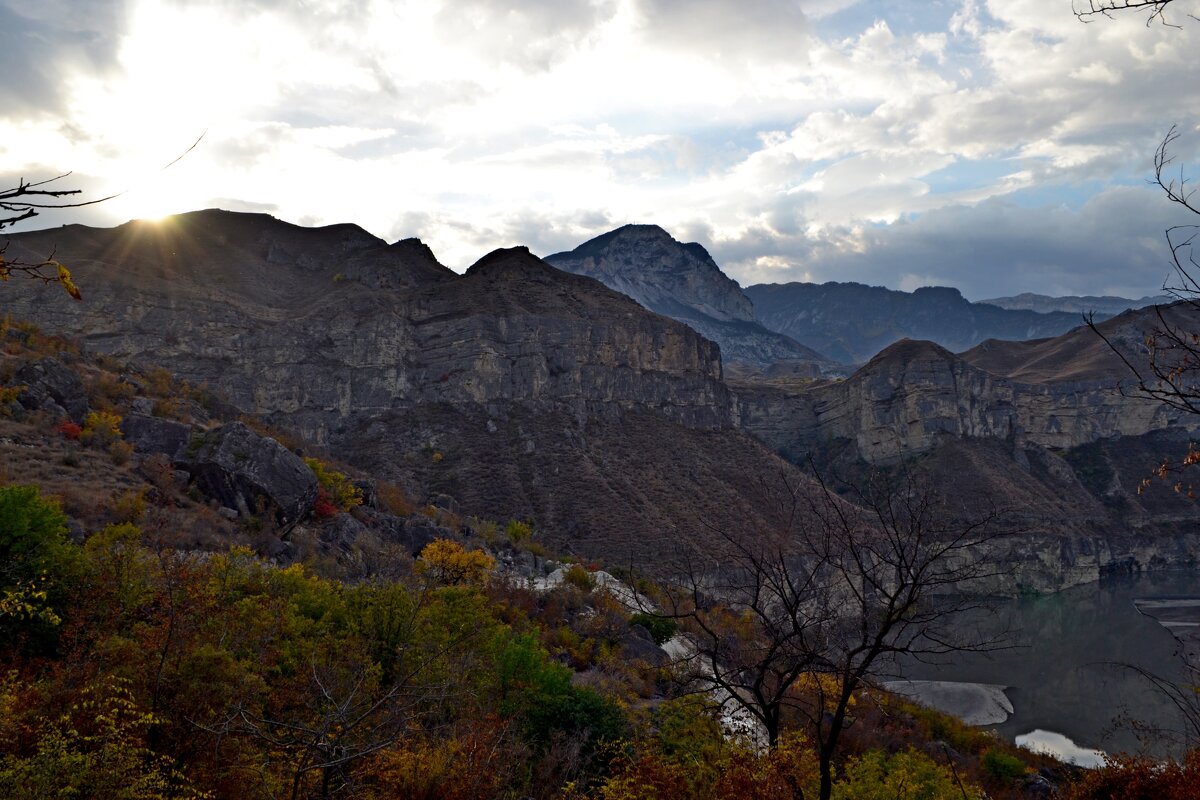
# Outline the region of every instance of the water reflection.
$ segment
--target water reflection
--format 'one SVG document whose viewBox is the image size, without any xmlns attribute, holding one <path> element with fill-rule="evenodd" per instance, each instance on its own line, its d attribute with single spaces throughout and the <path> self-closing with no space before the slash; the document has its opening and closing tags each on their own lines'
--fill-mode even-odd
<svg viewBox="0 0 1200 800">
<path fill-rule="evenodd" d="M 1183 721 L 1173 703 L 1133 671 L 1116 666 L 1129 663 L 1180 683 L 1187 681 L 1176 641 L 1160 623 L 1138 612 L 1133 599 L 1160 596 L 1200 595 L 1200 574 L 1168 573 L 1110 579 L 1052 595 L 1001 602 L 992 614 L 974 614 L 959 623 L 967 629 L 987 635 L 1008 629 L 1017 648 L 985 654 L 956 654 L 951 662 L 939 664 L 905 663 L 901 668 L 906 679 L 947 680 L 1005 685 L 1015 712 L 1005 722 L 991 727 L 1009 739 L 1036 729 L 1062 734 L 1081 747 L 1109 751 L 1145 751 L 1159 756 L 1175 750 L 1159 740 L 1149 746 L 1138 730 L 1147 726 L 1182 733 Z"/>
</svg>

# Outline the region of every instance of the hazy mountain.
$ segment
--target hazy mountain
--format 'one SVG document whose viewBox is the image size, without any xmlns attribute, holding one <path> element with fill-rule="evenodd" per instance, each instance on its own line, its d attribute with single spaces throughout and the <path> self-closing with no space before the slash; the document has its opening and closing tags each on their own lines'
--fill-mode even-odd
<svg viewBox="0 0 1200 800">
<path fill-rule="evenodd" d="M 861 364 L 889 345 L 904 338 L 931 340 L 951 351 L 963 351 L 988 338 L 1021 340 L 1059 335 L 1083 323 L 1079 314 L 1060 312 L 1050 314 L 1008 310 L 995 306 L 967 301 L 956 288 L 928 287 L 906 292 L 854 283 L 831 282 L 822 284 L 792 282 L 785 284 L 760 284 L 748 287 L 744 292 L 753 301 L 759 321 L 772 330 L 782 333 L 839 361 Z"/>
<path fill-rule="evenodd" d="M 1041 313 L 1066 312 L 1081 315 L 1094 312 L 1097 318 L 1108 318 L 1129 309 L 1137 309 L 1152 305 L 1173 303 L 1174 299 L 1164 295 L 1143 297 L 1139 299 L 1131 299 L 1113 296 L 1051 296 L 1032 293 L 1023 293 L 1016 296 L 987 299 L 978 302 L 997 306 L 1010 310 L 1029 310 Z"/>
<path fill-rule="evenodd" d="M 801 361 L 827 365 L 829 360 L 822 354 L 764 326 L 756 319 L 754 307 L 736 282 L 724 274 L 705 249 L 697 243 L 681 244 L 660 227 L 653 225 L 627 225 L 588 241 L 571 251 L 547 256 L 546 261 L 563 270 L 595 278 L 611 288 L 630 296 L 648 309 L 683 322 L 719 344 L 724 359 L 762 366 L 781 361 Z"/>
</svg>

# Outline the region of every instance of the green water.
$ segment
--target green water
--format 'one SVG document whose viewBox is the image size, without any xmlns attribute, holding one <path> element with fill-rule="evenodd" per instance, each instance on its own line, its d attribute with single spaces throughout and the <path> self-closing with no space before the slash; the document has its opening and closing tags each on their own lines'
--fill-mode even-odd
<svg viewBox="0 0 1200 800">
<path fill-rule="evenodd" d="M 1142 576 L 1115 578 L 1051 595 L 1000 602 L 990 615 L 977 614 L 960 622 L 964 629 L 986 634 L 1009 629 L 1015 648 L 987 654 L 956 654 L 938 665 L 911 663 L 902 666 L 904 678 L 1004 684 L 1015 711 L 1006 722 L 991 727 L 1008 739 L 1038 729 L 1064 734 L 1081 746 L 1112 752 L 1142 751 L 1157 755 L 1179 751 L 1160 736 L 1139 734 L 1138 729 L 1150 726 L 1180 733 L 1184 728 L 1181 716 L 1171 701 L 1136 673 L 1117 665 L 1132 664 L 1183 684 L 1187 676 L 1179 655 L 1180 645 L 1158 622 L 1139 613 L 1132 600 L 1139 597 L 1200 596 L 1200 574 L 1160 573 Z"/>
</svg>

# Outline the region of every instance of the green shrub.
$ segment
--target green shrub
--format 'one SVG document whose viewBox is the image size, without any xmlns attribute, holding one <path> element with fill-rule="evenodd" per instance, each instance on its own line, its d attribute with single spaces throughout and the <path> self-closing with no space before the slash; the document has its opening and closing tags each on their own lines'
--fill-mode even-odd
<svg viewBox="0 0 1200 800">
<path fill-rule="evenodd" d="M 990 749 L 983 756 L 980 764 L 987 775 L 999 782 L 1008 784 L 1022 777 L 1026 771 L 1025 764 L 1017 757 L 997 749 Z"/>
<path fill-rule="evenodd" d="M 630 625 L 641 625 L 649 632 L 656 644 L 662 645 L 673 637 L 677 630 L 677 624 L 673 619 L 657 615 L 642 613 L 636 613 L 629 618 Z"/>
<path fill-rule="evenodd" d="M 528 540 L 532 537 L 532 528 L 529 524 L 515 520 L 510 520 L 505 527 L 505 533 L 510 542 L 514 545 L 519 545 Z"/>
<path fill-rule="evenodd" d="M 564 574 L 563 581 L 568 584 L 576 587 L 586 592 L 595 588 L 595 582 L 586 568 L 579 564 L 573 564 L 568 568 Z"/>
<path fill-rule="evenodd" d="M 965 784 L 961 786 L 950 770 L 917 751 L 911 750 L 890 755 L 878 750 L 871 751 L 849 761 L 840 780 L 834 787 L 833 800 L 965 800 L 979 800 L 983 795 L 978 789 Z"/>
</svg>

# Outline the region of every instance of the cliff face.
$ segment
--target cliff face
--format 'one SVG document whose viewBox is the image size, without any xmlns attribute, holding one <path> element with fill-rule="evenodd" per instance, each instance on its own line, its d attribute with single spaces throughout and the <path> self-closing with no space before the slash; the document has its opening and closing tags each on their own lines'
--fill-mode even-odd
<svg viewBox="0 0 1200 800">
<path fill-rule="evenodd" d="M 572 251 L 550 255 L 545 260 L 559 269 L 595 278 L 611 288 L 633 298 L 645 308 L 681 321 L 720 345 L 724 359 L 762 366 L 781 361 L 807 361 L 822 364 L 829 363 L 824 356 L 787 337 L 763 327 L 756 318 L 754 306 L 736 282 L 724 274 L 702 246 L 696 243 L 682 244 L 656 225 L 627 225 L 588 241 Z"/>
<path fill-rule="evenodd" d="M 1170 428 L 1189 430 L 1200 428 L 1200 420 L 1149 399 L 1123 395 L 1116 387 L 1127 369 L 1098 336 L 1084 328 L 1053 339 L 1028 342 L 990 341 L 958 356 L 930 342 L 904 340 L 884 350 L 845 381 L 816 383 L 800 391 L 745 380 L 737 385 L 740 423 L 779 451 L 795 456 L 833 439 L 852 440 L 861 456 L 870 463 L 887 463 L 932 450 L 943 437 L 1003 440 L 1062 451 L 1114 436 L 1135 436 Z M 1151 311 L 1131 312 L 1102 324 L 1102 330 L 1135 364 L 1143 357 L 1138 351 L 1143 337 L 1157 322 Z"/>
<path fill-rule="evenodd" d="M 320 442 L 348 414 L 377 413 L 417 403 L 551 402 L 581 414 L 609 414 L 623 409 L 650 408 L 682 424 L 703 427 L 729 424 L 731 411 L 716 347 L 685 326 L 645 312 L 637 304 L 594 281 L 556 271 L 521 248 L 491 254 L 461 277 L 440 266 L 426 247 L 412 240 L 389 246 L 355 228 L 308 230 L 254 215 L 200 212 L 159 224 L 132 223 L 110 231 L 57 231 L 14 237 L 14 245 L 36 252 L 54 249 L 87 291 L 81 304 L 31 286 L 14 286 L 7 311 L 82 337 L 91 347 L 136 361 L 171 364 L 177 375 L 219 389 L 241 408 L 262 413 L 300 414 L 306 435 Z"/>
<path fill-rule="evenodd" d="M 890 345 L 904 338 L 929 340 L 957 353 L 988 339 L 1022 340 L 1058 335 L 1082 324 L 1081 315 L 1070 313 L 1039 314 L 1032 311 L 1013 310 L 967 301 L 955 288 L 925 287 L 910 293 L 852 283 L 819 283 L 760 284 L 746 288 L 746 294 L 754 303 L 759 320 L 770 329 L 786 335 L 839 361 L 857 364 L 866 361 Z"/>
</svg>

